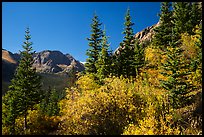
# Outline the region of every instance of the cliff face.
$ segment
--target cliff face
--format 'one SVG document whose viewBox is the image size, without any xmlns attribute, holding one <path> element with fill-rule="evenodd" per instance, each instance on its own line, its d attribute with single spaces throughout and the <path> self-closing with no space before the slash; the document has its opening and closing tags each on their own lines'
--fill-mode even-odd
<svg viewBox="0 0 204 137">
<path fill-rule="evenodd" d="M 140 43 L 147 41 L 150 41 L 151 43 L 152 38 L 155 33 L 153 30 L 155 27 L 159 26 L 160 22 L 158 22 L 158 23 L 146 28 L 143 30 L 137 33 L 136 33 L 134 37 L 138 39 Z"/>
<path fill-rule="evenodd" d="M 33 56 L 34 62 L 33 67 L 36 68 L 36 71 L 42 73 L 68 73 L 72 70 L 79 71 L 79 72 L 85 70 L 84 65 L 75 59 L 69 54 L 64 54 L 59 51 L 54 51 L 46 50 L 41 52 L 33 54 Z M 20 55 L 18 54 L 14 54 L 6 50 L 2 50 L 2 80 L 4 80 L 9 81 L 13 76 L 16 68 L 20 59 Z"/>
</svg>

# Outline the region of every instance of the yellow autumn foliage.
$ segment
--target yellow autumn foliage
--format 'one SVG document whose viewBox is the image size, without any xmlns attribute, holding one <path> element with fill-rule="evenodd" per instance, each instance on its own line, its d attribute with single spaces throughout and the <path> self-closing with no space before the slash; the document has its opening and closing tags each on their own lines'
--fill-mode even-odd
<svg viewBox="0 0 204 137">
<path fill-rule="evenodd" d="M 185 58 L 186 57 L 192 59 L 197 55 L 198 48 L 195 44 L 196 40 L 197 42 L 197 37 L 199 36 L 195 35 L 190 35 L 187 33 L 185 33 L 181 35 L 181 40 L 182 42 L 181 47 L 184 51 Z"/>
<path fill-rule="evenodd" d="M 148 63 L 148 65 L 155 67 L 159 66 L 161 62 L 161 56 L 160 51 L 157 47 L 157 49 L 151 46 L 148 46 L 145 50 L 145 61 L 149 62 Z"/>
<path fill-rule="evenodd" d="M 19 116 L 15 121 L 16 124 L 15 129 L 17 135 L 46 135 L 52 133 L 52 131 L 56 130 L 58 126 L 59 122 L 59 116 L 52 116 L 50 117 L 42 114 L 38 109 L 33 109 L 35 110 L 28 110 L 27 121 L 27 128 L 24 132 L 24 118 L 23 116 Z M 4 127 L 3 132 L 4 135 L 6 135 L 8 134 L 7 127 Z"/>
<path fill-rule="evenodd" d="M 78 89 L 85 90 L 93 90 L 98 88 L 99 86 L 94 79 L 95 78 L 94 74 L 88 74 L 90 75 L 86 75 L 82 77 L 80 77 L 76 83 L 78 85 Z"/>
<path fill-rule="evenodd" d="M 57 134 L 66 135 L 105 135 L 128 134 L 149 134 L 153 135 L 166 134 L 181 134 L 180 127 L 174 124 L 174 117 L 175 113 L 171 107 L 168 101 L 167 91 L 157 88 L 153 87 L 155 86 L 144 85 L 142 81 L 140 80 L 131 81 L 122 77 L 118 78 L 114 77 L 104 79 L 105 84 L 94 89 L 90 89 L 84 88 L 84 90 L 79 90 L 79 85 L 66 90 L 67 94 L 66 98 L 61 101 L 60 104 L 61 111 L 60 124 L 59 129 Z M 91 78 L 87 76 L 83 76 L 78 80 L 83 81 Z"/>
<path fill-rule="evenodd" d="M 163 52 L 158 48 L 155 48 L 155 47 L 151 45 L 149 46 L 145 49 L 145 62 L 147 63 L 145 67 L 143 68 L 141 73 L 140 75 L 141 77 L 146 79 L 146 82 L 150 84 L 150 85 L 157 86 L 157 88 L 160 84 L 159 80 L 164 80 L 167 78 L 165 77 L 160 73 L 164 70 L 161 69 L 161 64 L 165 62 L 166 58 L 166 55 L 162 55 L 161 53 Z"/>
<path fill-rule="evenodd" d="M 197 57 L 201 49 L 199 49 L 199 47 L 195 44 L 199 42 L 199 38 L 202 36 L 197 32 L 201 31 L 201 30 L 197 25 L 194 30 L 195 34 L 196 35 L 190 35 L 186 33 L 185 33 L 181 35 L 182 47 L 184 49 L 184 53 L 186 56 L 187 57 L 192 61 L 196 59 L 197 59 Z M 188 78 L 190 83 L 194 85 L 195 87 L 200 88 L 202 87 L 202 62 L 201 62 L 197 69 L 192 71 Z"/>
<path fill-rule="evenodd" d="M 100 135 L 101 134 L 121 134 L 123 131 L 123 127 L 131 122 L 136 122 L 136 118 L 135 120 L 134 117 L 140 118 L 142 116 L 138 108 L 140 108 L 139 105 L 141 105 L 139 95 L 138 97 L 137 92 L 133 92 L 136 86 L 127 79 L 121 78 L 122 79 L 114 78 L 108 78 L 104 80 L 105 82 L 104 86 L 100 86 L 93 91 L 93 89 L 89 89 L 85 88 L 79 92 L 76 88 L 67 89 L 67 95 L 66 99 L 60 102 L 61 110 L 61 131 L 58 131 L 62 134 L 96 134 Z M 91 77 L 85 76 L 79 79 L 79 81 L 85 81 Z M 79 87 L 84 86 L 83 84 Z"/>
<path fill-rule="evenodd" d="M 146 97 L 147 101 L 148 99 L 145 109 L 144 107 L 144 111 L 146 114 L 144 118 L 140 120 L 138 124 L 129 124 L 125 129 L 123 135 L 170 135 L 174 134 L 177 135 L 181 133 L 180 129 L 179 131 L 179 126 L 175 126 L 173 121 L 174 117 L 173 115 L 175 114 L 173 109 L 171 107 L 168 102 L 168 98 L 166 93 L 164 92 L 166 91 L 159 91 L 159 89 L 154 89 L 154 91 L 152 92 L 147 92 Z"/>
</svg>

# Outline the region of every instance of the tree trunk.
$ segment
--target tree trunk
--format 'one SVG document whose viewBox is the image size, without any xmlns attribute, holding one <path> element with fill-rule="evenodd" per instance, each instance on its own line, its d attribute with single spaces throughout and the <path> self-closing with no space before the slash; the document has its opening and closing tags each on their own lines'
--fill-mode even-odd
<svg viewBox="0 0 204 137">
<path fill-rule="evenodd" d="M 27 123 L 27 114 L 25 110 L 24 117 L 24 132 L 26 135 Z"/>
</svg>

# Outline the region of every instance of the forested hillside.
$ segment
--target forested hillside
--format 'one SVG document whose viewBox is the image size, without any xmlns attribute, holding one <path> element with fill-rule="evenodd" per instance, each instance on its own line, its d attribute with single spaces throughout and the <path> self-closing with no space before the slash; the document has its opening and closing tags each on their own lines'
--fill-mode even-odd
<svg viewBox="0 0 204 137">
<path fill-rule="evenodd" d="M 136 36 L 133 28 L 134 24 L 131 17 L 129 7 L 126 12 L 123 31 L 124 37 L 116 51 L 111 51 L 110 48 L 109 36 L 106 35 L 106 28 L 101 29 L 102 24 L 98 16 L 94 14 L 91 25 L 91 33 L 89 38 L 87 38 L 89 48 L 86 53 L 88 57 L 85 64 L 85 71 L 78 73 L 73 71 L 65 92 L 57 92 L 55 88 L 42 92 L 41 80 L 36 71 L 31 67 L 33 63 L 31 42 L 29 41 L 31 37 L 29 29 L 26 29 L 25 40 L 22 53 L 22 57 L 14 77 L 7 93 L 3 96 L 2 113 L 2 133 L 16 135 L 28 134 L 59 135 L 202 135 L 202 2 L 161 2 L 160 17 L 159 24 L 151 28 L 151 35 L 141 40 L 138 35 Z"/>
</svg>

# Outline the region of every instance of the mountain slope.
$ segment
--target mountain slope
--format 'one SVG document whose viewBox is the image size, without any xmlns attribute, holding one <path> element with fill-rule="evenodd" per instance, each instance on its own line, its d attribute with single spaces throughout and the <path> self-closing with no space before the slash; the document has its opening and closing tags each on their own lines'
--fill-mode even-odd
<svg viewBox="0 0 204 137">
<path fill-rule="evenodd" d="M 13 58 L 14 54 L 6 50 L 2 49 L 2 60 L 6 61 L 10 63 L 16 64 L 17 63 L 14 57 Z"/>
<path fill-rule="evenodd" d="M 2 80 L 6 81 L 6 82 L 10 81 L 10 80 L 13 76 L 16 68 L 18 64 L 18 57 L 12 53 L 6 50 L 2 49 Z"/>
</svg>

